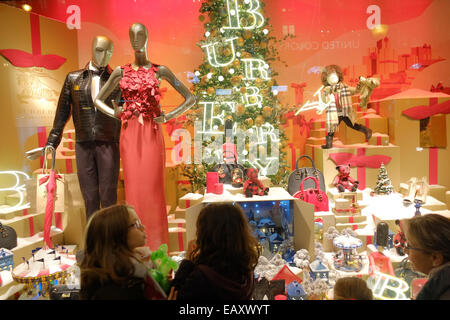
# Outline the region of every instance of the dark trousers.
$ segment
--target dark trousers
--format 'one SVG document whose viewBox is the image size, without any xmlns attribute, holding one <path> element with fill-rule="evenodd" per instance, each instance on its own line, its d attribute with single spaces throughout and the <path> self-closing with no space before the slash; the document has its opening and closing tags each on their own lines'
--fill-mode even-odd
<svg viewBox="0 0 450 320">
<path fill-rule="evenodd" d="M 343 116 L 339 116 L 338 119 L 338 124 L 340 124 L 342 120 L 348 127 L 361 132 L 366 133 L 367 129 L 366 127 L 360 124 L 356 123 L 352 124 L 351 120 L 347 117 Z M 328 135 L 332 137 L 334 136 L 334 132 L 332 133 L 328 133 Z"/>
<path fill-rule="evenodd" d="M 75 148 L 77 168 L 77 172 L 81 191 L 84 198 L 86 210 L 86 216 L 87 222 L 93 213 L 101 207 L 104 208 L 116 204 L 117 200 L 117 188 L 120 165 L 120 159 L 119 142 L 114 142 L 93 141 L 91 142 L 77 142 Z"/>
</svg>

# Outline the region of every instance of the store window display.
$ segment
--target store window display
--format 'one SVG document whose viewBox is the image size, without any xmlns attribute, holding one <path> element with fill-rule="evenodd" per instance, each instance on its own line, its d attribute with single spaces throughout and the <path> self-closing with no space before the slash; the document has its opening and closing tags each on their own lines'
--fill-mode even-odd
<svg viewBox="0 0 450 320">
<path fill-rule="evenodd" d="M 195 99 L 187 87 L 165 66 L 152 63 L 147 56 L 148 31 L 142 23 L 133 23 L 129 29 L 130 42 L 135 54 L 134 62 L 116 68 L 112 73 L 110 78 L 98 95 L 95 104 L 99 110 L 113 118 L 121 119 L 122 127 L 120 138 L 120 150 L 124 175 L 125 198 L 128 204 L 132 205 L 135 209 L 146 228 L 148 244 L 152 250 L 156 250 L 162 243 L 168 243 L 168 226 L 164 187 L 165 147 L 160 125 L 180 115 L 194 105 Z M 161 94 L 160 87 L 161 80 L 166 80 L 184 97 L 185 101 L 172 111 L 166 114 L 161 110 L 160 105 Z M 107 98 L 118 86 L 122 92 L 123 108 L 116 101 L 112 102 L 115 108 L 111 108 L 105 103 Z"/>
<path fill-rule="evenodd" d="M 71 72 L 67 75 L 59 98 L 52 129 L 49 134 L 45 147 L 27 153 L 28 159 L 34 159 L 44 154 L 44 149 L 56 150 L 61 141 L 64 128 L 72 115 L 76 136 L 75 152 L 77 167 L 77 173 L 86 208 L 86 214 L 87 220 L 98 208 L 111 206 L 117 202 L 117 187 L 120 165 L 119 143 L 120 131 L 120 122 L 107 116 L 96 109 L 94 105 L 94 100 L 100 89 L 108 80 L 112 71 L 108 64 L 112 56 L 113 50 L 113 42 L 105 36 L 96 36 L 92 42 L 92 58 L 83 69 Z M 105 102 L 109 104 L 112 98 L 120 94 L 119 89 L 110 92 Z"/>
</svg>

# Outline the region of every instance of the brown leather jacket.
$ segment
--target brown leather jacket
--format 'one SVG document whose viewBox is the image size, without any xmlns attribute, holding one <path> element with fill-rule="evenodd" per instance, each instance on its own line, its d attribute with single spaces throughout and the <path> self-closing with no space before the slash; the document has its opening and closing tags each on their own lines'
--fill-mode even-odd
<svg viewBox="0 0 450 320">
<path fill-rule="evenodd" d="M 53 146 L 56 150 L 61 140 L 63 131 L 65 126 L 72 114 L 74 124 L 77 142 L 96 141 L 119 142 L 121 122 L 118 120 L 110 117 L 99 111 L 97 111 L 92 100 L 91 91 L 92 75 L 93 71 L 89 70 L 89 64 L 83 69 L 68 73 L 66 77 L 59 99 L 52 129 L 48 137 L 46 145 Z M 100 88 L 107 81 L 112 71 L 110 67 L 108 66 L 100 72 Z M 106 101 L 109 106 L 112 106 L 111 101 L 113 98 L 119 103 L 121 96 L 120 88 L 117 88 Z"/>
</svg>

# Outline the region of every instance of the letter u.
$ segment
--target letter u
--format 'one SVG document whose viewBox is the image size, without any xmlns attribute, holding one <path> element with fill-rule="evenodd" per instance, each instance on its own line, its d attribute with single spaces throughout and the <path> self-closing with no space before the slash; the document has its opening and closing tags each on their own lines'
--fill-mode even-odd
<svg viewBox="0 0 450 320">
<path fill-rule="evenodd" d="M 202 48 L 206 48 L 207 55 L 209 63 L 213 66 L 216 67 L 222 67 L 226 66 L 230 64 L 234 61 L 235 57 L 235 51 L 234 40 L 238 38 L 236 37 L 232 37 L 234 38 L 226 39 L 225 42 L 230 42 L 230 43 L 232 54 L 231 58 L 226 62 L 220 63 L 217 59 L 216 49 L 216 45 L 220 43 L 218 42 L 214 42 L 216 43 L 209 44 L 202 46 Z"/>
</svg>

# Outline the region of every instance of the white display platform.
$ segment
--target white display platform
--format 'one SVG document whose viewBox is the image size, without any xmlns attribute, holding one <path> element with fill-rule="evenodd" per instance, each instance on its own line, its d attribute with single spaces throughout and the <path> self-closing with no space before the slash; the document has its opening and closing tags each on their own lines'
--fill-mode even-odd
<svg viewBox="0 0 450 320">
<path fill-rule="evenodd" d="M 186 209 L 186 240 L 188 244 L 190 240 L 196 239 L 196 222 L 199 214 L 202 208 L 210 203 L 231 202 L 283 201 L 293 201 L 294 214 L 294 249 L 297 251 L 301 249 L 307 249 L 314 256 L 314 206 L 301 200 L 294 198 L 284 189 L 280 187 L 270 187 L 268 196 L 255 196 L 248 198 L 243 194 L 232 194 L 229 190 L 232 186 L 225 185 L 224 192 L 220 195 L 208 193 L 205 194 L 201 203 L 198 203 Z"/>
<path fill-rule="evenodd" d="M 224 189 L 223 193 L 219 195 L 212 193 L 205 193 L 204 197 L 203 202 L 209 203 L 220 202 L 236 202 L 259 201 L 275 201 L 292 200 L 296 199 L 289 194 L 284 188 L 278 187 L 271 187 L 267 196 L 261 196 L 255 195 L 252 197 L 247 198 L 243 193 L 237 194 L 233 194 L 231 190 L 240 188 L 234 188 L 228 185 L 224 185 Z"/>
</svg>

